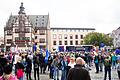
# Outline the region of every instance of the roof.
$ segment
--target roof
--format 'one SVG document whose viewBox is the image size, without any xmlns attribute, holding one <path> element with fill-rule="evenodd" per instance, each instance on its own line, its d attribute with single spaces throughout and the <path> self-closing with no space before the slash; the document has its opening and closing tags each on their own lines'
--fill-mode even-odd
<svg viewBox="0 0 120 80">
<path fill-rule="evenodd" d="M 31 23 L 32 23 L 33 27 L 47 27 L 48 23 L 49 17 L 48 15 L 28 15 Z"/>
<path fill-rule="evenodd" d="M 33 26 L 34 27 L 47 27 L 49 18 L 49 15 L 26 15 L 26 19 L 27 17 L 28 21 L 30 21 L 30 22 Z M 9 18 L 7 24 L 6 22 L 6 27 L 12 27 L 12 24 L 14 24 L 18 18 L 19 15 L 11 15 Z"/>
<path fill-rule="evenodd" d="M 68 29 L 66 30 L 95 30 L 95 28 L 54 28 L 56 27 L 50 29 L 55 29 L 64 30 Z"/>
<path fill-rule="evenodd" d="M 25 8 L 23 6 L 23 2 L 22 2 L 20 7 L 19 10 L 20 8 L 19 12 L 18 12 L 19 15 L 12 15 L 10 15 L 10 16 L 7 23 L 6 22 L 6 27 L 12 27 L 12 24 L 16 24 L 14 23 L 19 22 L 19 16 L 20 14 L 21 16 L 22 15 L 26 16 L 24 17 L 25 21 L 30 23 L 31 25 L 32 23 L 32 27 L 47 27 L 49 18 L 49 14 L 47 15 L 26 15 L 25 11 L 24 10 Z"/>
</svg>

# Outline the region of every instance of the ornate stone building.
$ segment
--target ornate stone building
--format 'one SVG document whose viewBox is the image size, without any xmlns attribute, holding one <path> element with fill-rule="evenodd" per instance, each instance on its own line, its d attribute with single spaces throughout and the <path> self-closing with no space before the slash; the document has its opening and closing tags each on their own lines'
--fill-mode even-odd
<svg viewBox="0 0 120 80">
<path fill-rule="evenodd" d="M 46 48 L 46 47 L 48 48 L 47 44 L 49 43 L 48 38 L 49 28 L 50 30 L 49 21 L 49 15 L 26 15 L 23 5 L 23 3 L 21 3 L 20 9 L 18 13 L 18 15 L 10 15 L 10 16 L 7 22 L 5 27 L 4 28 L 4 43 L 7 51 L 10 50 L 10 47 L 13 46 L 15 47 L 17 44 L 19 50 L 20 49 L 24 49 L 22 50 L 28 49 L 32 49 L 33 44 L 40 44 L 38 45 L 42 48 Z"/>
</svg>

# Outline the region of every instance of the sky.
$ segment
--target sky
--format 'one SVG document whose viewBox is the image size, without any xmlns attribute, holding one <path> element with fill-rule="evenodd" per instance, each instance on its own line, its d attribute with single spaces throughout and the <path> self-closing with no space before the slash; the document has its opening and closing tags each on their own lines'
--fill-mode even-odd
<svg viewBox="0 0 120 80">
<path fill-rule="evenodd" d="M 1 0 L 0 5 L 0 27 L 1 33 L 0 31 L 0 36 L 3 36 L 4 34 L 4 28 L 8 19 L 11 14 L 13 15 L 17 15 L 18 13 L 21 2 L 23 2 L 23 6 L 25 7 L 25 11 L 27 15 L 45 15 L 49 13 L 50 21 L 50 26 L 53 27 L 68 27 L 73 28 L 71 27 L 82 28 L 95 28 L 97 32 L 106 33 L 110 33 L 114 30 L 118 28 L 120 25 L 120 0 Z"/>
</svg>

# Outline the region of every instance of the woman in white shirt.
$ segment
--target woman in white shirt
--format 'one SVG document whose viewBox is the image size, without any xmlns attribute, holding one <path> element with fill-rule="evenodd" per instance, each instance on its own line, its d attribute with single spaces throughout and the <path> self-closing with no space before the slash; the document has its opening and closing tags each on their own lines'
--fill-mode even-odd
<svg viewBox="0 0 120 80">
<path fill-rule="evenodd" d="M 68 65 L 69 66 L 72 68 L 74 68 L 74 66 L 76 63 L 75 62 L 75 58 L 73 57 L 71 57 L 70 62 Z"/>
</svg>

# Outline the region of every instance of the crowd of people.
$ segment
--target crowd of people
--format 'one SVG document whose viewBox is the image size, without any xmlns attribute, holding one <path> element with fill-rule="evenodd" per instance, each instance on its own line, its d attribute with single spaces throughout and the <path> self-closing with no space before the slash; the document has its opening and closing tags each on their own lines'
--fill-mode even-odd
<svg viewBox="0 0 120 80">
<path fill-rule="evenodd" d="M 91 80 L 89 72 L 89 70 L 93 69 L 90 67 L 94 65 L 95 65 L 96 70 L 96 74 L 100 74 L 98 73 L 104 71 L 104 80 L 106 80 L 107 76 L 107 74 L 108 72 L 109 80 L 111 80 L 111 68 L 114 69 L 116 69 L 118 74 L 119 80 L 120 78 L 120 57 L 113 52 L 97 52 L 97 53 L 93 51 L 88 53 L 83 51 L 81 52 L 66 52 L 54 53 L 50 53 L 48 57 L 46 59 L 46 54 L 44 53 L 38 52 L 34 53 L 30 52 L 14 53 L 7 52 L 9 53 L 0 53 L 0 80 L 40 80 L 40 74 L 46 74 L 46 70 L 47 71 L 51 72 L 49 74 L 50 79 L 59 80 Z M 33 73 L 34 78 L 32 77 L 31 76 L 32 70 L 34 71 Z"/>
</svg>

